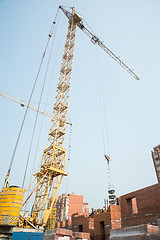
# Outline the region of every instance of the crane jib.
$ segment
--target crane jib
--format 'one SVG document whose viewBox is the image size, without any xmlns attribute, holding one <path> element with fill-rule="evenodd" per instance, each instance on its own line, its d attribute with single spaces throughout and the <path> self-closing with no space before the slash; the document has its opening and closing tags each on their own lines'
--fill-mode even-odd
<svg viewBox="0 0 160 240">
<path fill-rule="evenodd" d="M 102 49 L 103 50 L 109 55 L 118 63 L 133 77 L 137 80 L 141 79 L 123 62 L 106 46 L 103 42 L 99 40 L 99 38 L 88 29 L 84 26 L 84 24 L 82 20 L 82 17 L 81 19 L 80 17 L 79 22 L 77 22 L 77 26 L 90 38 L 92 43 L 94 44 L 98 44 Z M 72 15 L 72 13 L 71 13 L 65 9 L 61 6 L 60 7 L 60 8 L 64 13 L 67 17 L 69 20 Z M 76 14 L 79 16 L 77 13 L 73 13 Z"/>
</svg>

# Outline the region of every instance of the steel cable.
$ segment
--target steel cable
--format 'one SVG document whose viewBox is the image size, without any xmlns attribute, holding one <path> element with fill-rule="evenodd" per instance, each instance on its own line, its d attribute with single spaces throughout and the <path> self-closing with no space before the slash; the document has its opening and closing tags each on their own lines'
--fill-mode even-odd
<svg viewBox="0 0 160 240">
<path fill-rule="evenodd" d="M 25 170 L 22 186 L 22 188 L 24 187 L 25 179 L 26 179 L 26 175 L 28 167 L 29 160 L 32 147 L 33 140 L 35 132 L 37 122 L 38 118 L 39 112 L 38 112 L 39 111 L 42 98 L 44 90 L 45 82 L 46 84 L 46 79 L 47 75 L 50 62 L 52 52 L 53 48 L 53 46 L 54 40 L 52 43 L 51 50 L 49 56 L 48 63 L 47 61 L 47 66 L 45 74 L 43 83 L 40 96 L 38 105 L 38 109 L 37 113 L 36 112 L 36 116 L 33 129 L 31 140 L 30 146 L 27 159 Z M 59 10 L 59 8 L 58 8 L 55 18 L 55 19 L 52 24 L 51 29 L 49 33 L 49 38 L 47 43 L 49 43 L 49 41 L 52 36 L 55 29 L 55 25 Z M 48 45 L 47 46 L 48 48 Z M 45 50 L 46 52 L 46 49 Z"/>
<path fill-rule="evenodd" d="M 14 159 L 18 145 L 21 135 L 23 128 L 26 118 L 28 112 L 28 108 L 27 106 L 29 106 L 35 89 L 35 85 L 36 86 L 40 71 L 44 60 L 45 56 L 49 43 L 51 36 L 51 34 L 53 30 L 53 26 L 55 23 L 53 22 L 51 29 L 49 33 L 49 38 L 48 38 L 44 53 L 43 53 L 38 71 L 36 75 L 36 76 L 31 92 L 28 103 L 27 103 L 26 109 L 22 122 L 18 135 L 14 149 L 11 159 L 9 166 L 8 171 L 6 176 L 4 185 L 8 183 L 8 179 L 10 174 Z M 56 15 L 57 16 L 58 12 Z"/>
</svg>

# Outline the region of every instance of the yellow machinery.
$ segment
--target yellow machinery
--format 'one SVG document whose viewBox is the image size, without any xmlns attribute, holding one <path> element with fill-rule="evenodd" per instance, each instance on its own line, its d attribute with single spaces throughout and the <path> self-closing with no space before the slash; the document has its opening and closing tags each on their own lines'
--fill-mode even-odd
<svg viewBox="0 0 160 240">
<path fill-rule="evenodd" d="M 56 207 L 57 206 L 53 206 L 51 210 L 51 212 L 48 219 L 46 227 L 46 229 L 53 229 L 55 225 L 56 221 Z M 54 204 L 56 205 L 56 203 Z"/>
<path fill-rule="evenodd" d="M 25 191 L 25 193 L 36 180 L 38 182 L 31 193 L 24 202 L 22 208 L 30 198 L 35 191 L 36 193 L 33 208 L 32 217 L 26 220 L 31 223 L 30 226 L 37 226 L 37 225 L 45 227 L 47 224 L 50 228 L 54 228 L 55 218 L 55 204 L 56 198 L 63 176 L 68 175 L 65 173 L 66 151 L 64 148 L 68 110 L 70 89 L 75 42 L 76 30 L 77 25 L 90 39 L 92 43 L 98 45 L 117 62 L 130 74 L 137 80 L 139 80 L 138 76 L 130 69 L 113 53 L 100 41 L 98 37 L 85 27 L 81 17 L 76 13 L 73 7 L 71 13 L 60 6 L 61 9 L 68 18 L 68 29 L 63 53 L 58 82 L 54 104 L 50 127 L 48 138 L 47 146 L 43 153 L 41 164 L 39 171 L 35 174 L 35 178 Z M 23 196 L 23 190 L 15 188 L 4 188 L 0 195 L 0 225 L 5 221 L 9 224 L 15 220 L 17 221 Z M 10 200 L 9 196 L 14 196 Z M 6 178 L 6 183 L 8 182 L 8 178 Z M 11 203 L 10 208 L 8 203 Z M 15 210 L 17 206 L 17 211 Z"/>
<path fill-rule="evenodd" d="M 36 193 L 33 210 L 32 218 L 32 222 L 34 225 L 39 224 L 45 227 L 50 216 L 49 222 L 55 222 L 55 214 L 53 208 L 55 204 L 55 201 L 63 176 L 67 175 L 65 173 L 66 150 L 64 149 L 65 141 L 66 128 L 68 109 L 72 70 L 74 50 L 75 45 L 76 27 L 78 26 L 91 40 L 92 44 L 97 44 L 118 63 L 133 77 L 137 80 L 140 78 L 129 68 L 112 52 L 101 42 L 97 36 L 96 36 L 84 26 L 83 22 L 81 17 L 76 13 L 74 8 L 72 8 L 72 12 L 67 11 L 67 10 L 60 6 L 60 8 L 64 13 L 68 19 L 68 29 L 63 53 L 58 82 L 54 104 L 53 111 L 48 138 L 47 147 L 43 153 L 40 170 L 35 174 L 35 180 L 37 180 Z M 24 205 L 33 193 L 33 191 L 23 205 Z M 51 198 L 51 205 L 49 202 Z"/>
<path fill-rule="evenodd" d="M 23 200 L 24 190 L 20 188 L 16 187 L 10 187 L 8 188 L 3 188 L 2 192 L 0 192 L 0 225 L 3 225 L 16 226 L 18 221 L 22 204 Z"/>
<path fill-rule="evenodd" d="M 69 19 L 69 23 L 63 54 L 59 77 L 54 104 L 49 133 L 48 138 L 47 146 L 43 153 L 40 170 L 35 174 L 35 178 L 32 183 L 37 179 L 37 184 L 32 192 L 25 201 L 22 206 L 23 207 L 35 190 L 36 194 L 33 209 L 32 218 L 29 220 L 35 225 L 39 225 L 46 226 L 50 213 L 52 218 L 49 221 L 49 226 L 51 222 L 55 223 L 55 213 L 53 213 L 53 208 L 57 194 L 59 188 L 62 181 L 63 176 L 67 175 L 65 172 L 66 151 L 64 148 L 68 109 L 72 70 L 74 50 L 75 43 L 76 27 L 81 20 L 78 14 L 76 14 L 73 7 L 72 13 Z"/>
</svg>

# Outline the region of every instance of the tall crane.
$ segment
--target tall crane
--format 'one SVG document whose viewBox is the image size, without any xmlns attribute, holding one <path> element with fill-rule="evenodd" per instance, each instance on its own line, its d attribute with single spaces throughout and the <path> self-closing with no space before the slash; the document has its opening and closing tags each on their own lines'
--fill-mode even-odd
<svg viewBox="0 0 160 240">
<path fill-rule="evenodd" d="M 72 12 L 70 12 L 61 6 L 59 8 L 62 10 L 68 19 L 68 29 L 66 37 L 62 59 L 54 104 L 50 127 L 48 138 L 47 146 L 43 153 L 41 164 L 39 171 L 35 175 L 35 177 L 31 184 L 37 179 L 37 185 L 25 201 L 22 206 L 22 208 L 29 199 L 35 190 L 36 194 L 35 199 L 33 207 L 32 218 L 29 220 L 35 225 L 40 224 L 38 225 L 46 226 L 48 220 L 55 202 L 56 197 L 61 183 L 64 175 L 66 176 L 65 170 L 66 154 L 65 145 L 65 141 L 67 118 L 68 110 L 72 71 L 74 51 L 75 44 L 76 30 L 77 26 L 90 38 L 92 43 L 97 44 L 118 63 L 130 74 L 137 80 L 140 78 L 129 68 L 113 53 L 100 41 L 98 37 L 85 27 L 81 16 L 75 11 L 74 7 L 72 7 Z M 30 187 L 29 186 L 25 191 Z"/>
<path fill-rule="evenodd" d="M 32 221 L 34 225 L 39 224 L 45 226 L 55 201 L 55 199 L 63 177 L 67 175 L 65 172 L 66 150 L 64 149 L 67 118 L 68 112 L 69 95 L 70 91 L 71 79 L 73 60 L 75 41 L 76 29 L 77 23 L 81 21 L 81 17 L 77 14 L 75 12 L 74 8 L 72 8 L 72 13 L 69 19 L 69 23 L 63 54 L 58 82 L 54 104 L 50 127 L 48 138 L 47 146 L 43 153 L 40 170 L 35 174 L 35 179 L 37 179 L 37 185 L 35 188 L 36 194 L 34 203 L 33 208 L 32 217 Z M 33 193 L 33 190 L 26 200 L 23 206 Z M 48 209 L 49 204 L 50 208 Z"/>
</svg>

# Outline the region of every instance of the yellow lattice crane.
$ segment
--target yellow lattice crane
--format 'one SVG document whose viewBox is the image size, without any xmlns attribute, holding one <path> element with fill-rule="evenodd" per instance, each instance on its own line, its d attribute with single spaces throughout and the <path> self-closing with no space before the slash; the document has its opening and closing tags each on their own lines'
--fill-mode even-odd
<svg viewBox="0 0 160 240">
<path fill-rule="evenodd" d="M 61 10 L 62 10 L 69 20 L 69 22 L 67 34 L 63 53 L 62 60 L 59 77 L 55 99 L 52 117 L 48 139 L 47 147 L 44 151 L 39 172 L 36 173 L 36 175 L 38 186 L 36 191 L 36 195 L 32 215 L 34 225 L 37 221 L 37 219 L 45 226 L 53 207 L 57 193 L 61 183 L 63 176 L 65 176 L 65 170 L 66 150 L 64 149 L 67 117 L 71 79 L 73 59 L 75 42 L 76 30 L 77 26 L 86 34 L 91 38 L 92 43 L 97 44 L 116 61 L 127 71 L 135 78 L 139 80 L 138 76 L 130 69 L 113 53 L 92 33 L 84 26 L 82 19 L 80 15 L 76 13 L 74 8 L 72 8 L 72 12 L 67 11 L 67 10 L 60 6 Z M 49 209 L 47 209 L 48 203 L 50 187 L 52 190 L 52 201 Z"/>
<path fill-rule="evenodd" d="M 73 60 L 75 42 L 76 28 L 77 24 L 81 21 L 80 15 L 76 14 L 74 8 L 72 8 L 72 13 L 69 19 L 69 23 L 63 54 L 58 82 L 54 104 L 49 133 L 48 138 L 47 146 L 43 153 L 40 170 L 35 174 L 37 181 L 36 194 L 33 208 L 32 219 L 32 224 L 39 224 L 45 226 L 47 222 L 49 216 L 52 210 L 58 190 L 62 181 L 63 176 L 67 175 L 65 172 L 66 150 L 64 149 L 65 141 L 66 127 L 68 110 L 70 87 L 71 83 L 71 79 Z M 50 205 L 49 203 L 50 199 L 51 201 Z M 24 203 L 28 200 L 30 196 Z M 48 204 L 50 206 L 48 209 Z"/>
<path fill-rule="evenodd" d="M 36 192 L 33 208 L 32 214 L 31 218 L 26 221 L 32 226 L 40 225 L 46 227 L 50 215 L 51 217 L 49 222 L 55 223 L 55 216 L 54 211 L 56 198 L 63 176 L 66 176 L 65 169 L 66 154 L 65 145 L 65 139 L 67 119 L 69 99 L 73 61 L 75 42 L 76 30 L 77 26 L 90 38 L 92 43 L 97 44 L 118 63 L 137 80 L 139 80 L 138 76 L 129 68 L 113 53 L 100 41 L 98 37 L 85 27 L 81 17 L 78 13 L 76 13 L 74 8 L 72 8 L 72 12 L 68 11 L 61 6 L 60 8 L 68 18 L 68 28 L 62 59 L 56 93 L 53 110 L 50 127 L 48 138 L 47 146 L 43 153 L 41 164 L 39 171 L 35 175 L 35 177 L 31 183 L 25 191 L 26 192 L 30 187 L 34 181 L 38 181 L 34 189 L 24 202 L 22 208 L 30 198 L 33 193 Z"/>
</svg>

